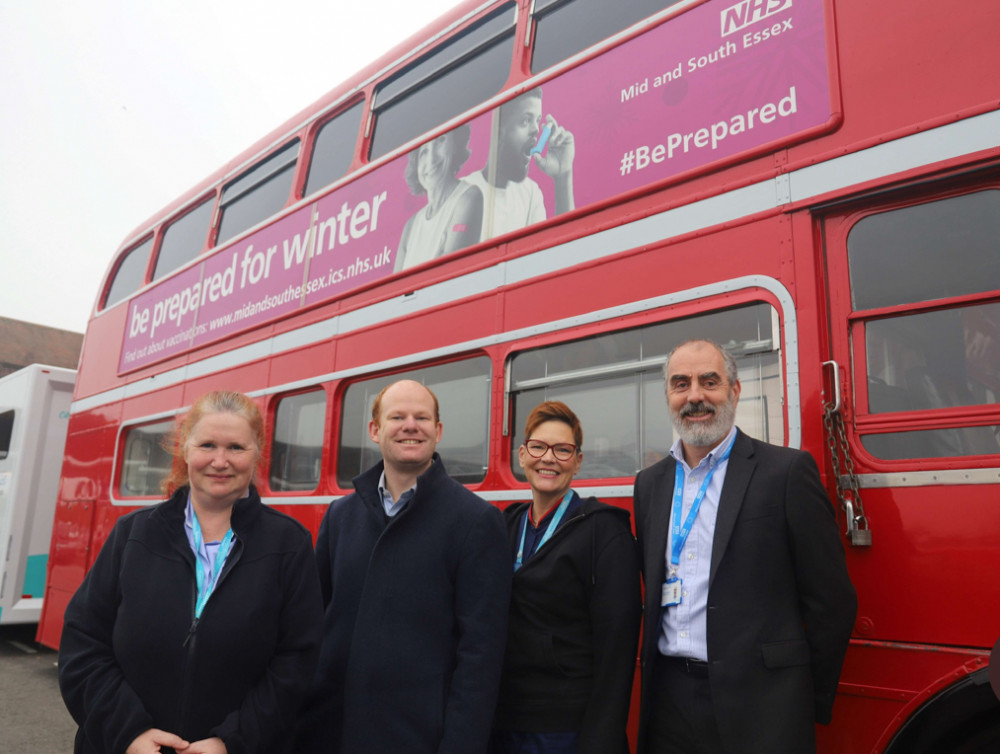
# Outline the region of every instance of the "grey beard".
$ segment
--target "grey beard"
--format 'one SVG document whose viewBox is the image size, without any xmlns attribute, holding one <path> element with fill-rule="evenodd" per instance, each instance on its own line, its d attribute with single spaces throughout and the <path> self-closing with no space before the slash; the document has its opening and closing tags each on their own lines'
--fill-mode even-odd
<svg viewBox="0 0 1000 754">
<path fill-rule="evenodd" d="M 671 420 L 674 428 L 683 443 L 695 447 L 711 447 L 720 442 L 730 432 L 735 420 L 735 403 L 731 396 L 726 402 L 716 407 L 713 418 L 706 422 L 686 423 L 683 416 L 684 408 L 677 412 L 671 412 Z"/>
</svg>

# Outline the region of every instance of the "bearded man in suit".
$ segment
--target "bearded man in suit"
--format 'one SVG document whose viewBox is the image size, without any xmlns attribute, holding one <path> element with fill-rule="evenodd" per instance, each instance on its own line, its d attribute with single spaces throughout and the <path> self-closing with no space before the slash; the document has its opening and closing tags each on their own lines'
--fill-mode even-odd
<svg viewBox="0 0 1000 754">
<path fill-rule="evenodd" d="M 646 594 L 642 655 L 642 690 L 638 752 L 642 754 L 807 754 L 815 751 L 815 723 L 828 723 L 857 607 L 856 594 L 849 579 L 834 510 L 822 484 L 815 461 L 807 452 L 768 444 L 745 435 L 734 424 L 740 389 L 735 359 L 714 342 L 697 340 L 680 344 L 671 353 L 664 368 L 668 408 L 678 437 L 668 457 L 639 473 L 635 482 L 634 509 Z"/>
</svg>

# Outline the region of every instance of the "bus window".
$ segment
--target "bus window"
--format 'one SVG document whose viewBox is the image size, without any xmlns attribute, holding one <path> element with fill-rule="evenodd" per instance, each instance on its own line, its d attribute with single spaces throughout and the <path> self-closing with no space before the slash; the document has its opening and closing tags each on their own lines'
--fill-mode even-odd
<svg viewBox="0 0 1000 754">
<path fill-rule="evenodd" d="M 364 108 L 364 101 L 360 101 L 331 119 L 321 126 L 314 140 L 304 195 L 308 196 L 347 174 L 353 160 Z"/>
<path fill-rule="evenodd" d="M 499 92 L 507 80 L 512 62 L 516 15 L 516 3 L 507 3 L 421 58 L 377 88 L 373 103 L 376 119 L 369 157 L 373 160 L 477 105 Z"/>
<path fill-rule="evenodd" d="M 848 256 L 853 309 L 857 311 L 938 300 L 1000 289 L 1000 254 L 997 249 L 1000 236 L 1000 190 L 987 190 L 907 207 L 865 217 L 852 228 L 848 236 Z"/>
<path fill-rule="evenodd" d="M 531 71 L 537 73 L 556 64 L 655 13 L 681 0 L 619 0 L 615 3 L 604 0 L 535 0 L 534 9 L 535 30 L 532 56 Z"/>
<path fill-rule="evenodd" d="M 978 409 L 980 415 L 964 420 L 944 418 L 940 421 L 966 425 L 864 435 L 863 446 L 876 457 L 891 460 L 993 454 L 1000 453 L 997 433 L 987 420 L 1000 392 L 1000 303 L 993 301 L 969 302 L 970 295 L 986 299 L 1000 288 L 1000 260 L 995 243 L 1000 234 L 1000 191 L 990 190 L 938 200 L 868 216 L 857 223 L 847 236 L 853 308 L 865 309 L 863 327 L 868 413 L 923 412 L 959 408 Z M 871 311 L 907 305 L 906 313 Z M 948 307 L 948 299 L 963 298 Z"/>
<path fill-rule="evenodd" d="M 160 247 L 152 280 L 157 280 L 197 257 L 204 248 L 209 234 L 213 204 L 213 197 L 208 197 L 188 212 L 166 227 Z"/>
<path fill-rule="evenodd" d="M 737 410 L 737 424 L 749 435 L 777 444 L 784 442 L 783 390 L 776 310 L 766 303 L 757 304 L 616 332 L 518 353 L 510 360 L 511 394 L 513 402 L 512 471 L 521 482 L 525 479 L 517 461 L 517 448 L 523 441 L 523 425 L 530 411 L 543 400 L 562 400 L 579 416 L 584 430 L 584 459 L 579 478 L 627 477 L 666 456 L 674 440 L 666 403 L 662 367 L 671 348 L 690 338 L 706 338 L 722 344 L 736 357 L 742 390 Z"/>
<path fill-rule="evenodd" d="M 171 455 L 166 448 L 166 442 L 173 428 L 173 422 L 168 420 L 154 424 L 133 427 L 128 430 L 125 437 L 123 459 L 119 480 L 119 492 L 122 497 L 139 497 L 158 496 L 162 494 L 161 484 L 170 472 L 172 461 Z"/>
<path fill-rule="evenodd" d="M 355 383 L 349 386 L 344 395 L 337 463 L 337 483 L 341 488 L 353 488 L 352 479 L 381 459 L 378 447 L 369 439 L 368 426 L 375 397 L 385 386 L 402 379 L 412 379 L 425 385 L 435 393 L 439 401 L 440 417 L 444 427 L 442 439 L 436 448 L 450 476 L 463 483 L 477 483 L 483 480 L 487 467 L 490 395 L 490 361 L 484 356 L 437 366 L 427 367 Z"/>
<path fill-rule="evenodd" d="M 223 188 L 221 200 L 221 216 L 217 244 L 221 244 L 272 216 L 284 207 L 290 197 L 295 168 L 300 146 L 299 139 L 295 140 L 262 160 Z"/>
<path fill-rule="evenodd" d="M 0 412 L 0 460 L 6 459 L 10 451 L 15 413 L 14 409 Z"/>
<path fill-rule="evenodd" d="M 105 307 L 112 306 L 138 290 L 144 283 L 147 264 L 153 244 L 153 238 L 151 237 L 126 253 L 116 270 L 105 300 Z"/>
<path fill-rule="evenodd" d="M 957 456 L 994 454 L 998 452 L 998 438 L 1000 438 L 1000 425 L 988 425 L 984 426 L 882 433 L 862 436 L 862 443 L 865 449 L 874 456 L 886 460 L 906 460 L 916 458 L 945 458 Z"/>
<path fill-rule="evenodd" d="M 320 477 L 322 453 L 325 434 L 326 394 L 322 389 L 307 393 L 285 397 L 279 400 L 275 414 L 270 466 L 269 484 L 272 491 L 309 491 L 317 489 Z"/>
</svg>

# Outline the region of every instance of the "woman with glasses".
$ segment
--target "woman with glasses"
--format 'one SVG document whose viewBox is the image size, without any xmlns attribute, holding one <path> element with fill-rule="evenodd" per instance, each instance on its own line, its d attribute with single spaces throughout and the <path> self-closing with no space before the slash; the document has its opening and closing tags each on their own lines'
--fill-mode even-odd
<svg viewBox="0 0 1000 754">
<path fill-rule="evenodd" d="M 512 550 L 514 575 L 504 670 L 491 745 L 491 754 L 620 754 L 629 750 L 625 732 L 634 673 L 641 604 L 638 557 L 627 510 L 601 503 L 595 498 L 582 499 L 570 486 L 583 461 L 583 434 L 579 419 L 564 403 L 546 400 L 529 414 L 517 457 L 531 487 L 532 503 L 513 504 L 504 511 Z"/>
<path fill-rule="evenodd" d="M 215 754 L 283 751 L 301 695 L 308 688 L 318 652 L 322 622 L 322 605 L 310 533 L 296 521 L 262 504 L 253 482 L 264 446 L 263 418 L 255 403 L 238 392 L 214 392 L 201 397 L 179 424 L 172 447 L 175 463 L 163 487 L 171 496 L 167 501 L 140 509 L 119 519 L 84 581 L 66 608 L 59 658 L 59 684 L 68 709 L 79 726 L 74 752 L 124 752 L 134 754 L 174 750 L 180 754 Z"/>
</svg>

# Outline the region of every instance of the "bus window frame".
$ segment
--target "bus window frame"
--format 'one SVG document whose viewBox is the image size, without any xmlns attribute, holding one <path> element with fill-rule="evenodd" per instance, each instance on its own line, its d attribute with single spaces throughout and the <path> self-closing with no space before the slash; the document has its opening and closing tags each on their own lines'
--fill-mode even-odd
<svg viewBox="0 0 1000 754">
<path fill-rule="evenodd" d="M 799 447 L 791 443 L 801 441 L 792 422 L 801 410 L 801 397 L 789 385 L 789 374 L 797 369 L 797 356 L 789 352 L 790 337 L 789 328 L 796 329 L 796 319 L 786 319 L 785 303 L 766 289 L 751 286 L 738 290 L 737 295 L 719 296 L 713 293 L 678 304 L 630 316 L 604 319 L 592 326 L 567 328 L 536 337 L 513 342 L 503 355 L 503 423 L 501 436 L 503 451 L 499 459 L 501 476 L 512 489 L 526 489 L 527 482 L 519 478 L 515 466 L 523 427 L 515 425 L 516 392 L 513 386 L 512 368 L 515 358 L 529 352 L 581 342 L 596 337 L 685 321 L 759 305 L 770 306 L 772 323 L 772 352 L 777 354 L 777 379 L 780 383 L 781 441 L 786 446 Z M 579 478 L 580 485 L 614 485 L 635 475 L 631 473 L 626 475 Z M 589 373 L 603 378 L 609 369 L 599 367 L 577 370 L 557 381 L 563 384 L 572 384 L 571 379 L 583 379 Z M 649 367 L 638 371 L 638 362 L 621 362 L 614 368 L 633 373 L 654 371 Z M 649 364 L 660 370 L 666 362 L 666 354 L 649 360 Z M 671 422 L 665 398 L 662 408 L 662 422 Z M 590 436 L 584 424 L 584 453 L 586 458 Z"/>
<path fill-rule="evenodd" d="M 264 468 L 259 470 L 256 484 L 262 495 L 277 498 L 298 498 L 325 493 L 329 476 L 330 458 L 332 454 L 331 443 L 334 434 L 330 422 L 334 404 L 326 384 L 317 382 L 297 390 L 278 393 L 269 396 L 266 415 L 266 443 Z M 279 409 L 282 401 L 315 394 L 322 394 L 324 410 L 321 436 L 322 440 L 319 464 L 319 475 L 315 486 L 310 489 L 275 489 L 272 485 L 272 479 L 275 456 L 276 430 Z"/>
<path fill-rule="evenodd" d="M 611 40 L 617 40 L 621 37 L 644 31 L 669 16 L 686 11 L 695 5 L 708 0 L 673 0 L 670 4 L 625 25 L 591 43 L 579 47 L 573 52 L 536 69 L 535 64 L 535 54 L 538 49 L 538 30 L 541 23 L 558 16 L 563 9 L 576 0 L 544 0 L 544 3 L 537 3 L 533 0 L 530 7 L 529 24 L 530 50 L 525 65 L 529 76 L 538 76 L 560 68 L 565 63 L 588 55 L 593 50 L 604 50 L 603 46 Z"/>
<path fill-rule="evenodd" d="M 493 441 L 492 406 L 493 390 L 492 386 L 496 379 L 496 364 L 490 353 L 482 350 L 473 350 L 448 355 L 444 358 L 427 361 L 415 361 L 389 371 L 369 371 L 353 375 L 340 383 L 335 392 L 334 404 L 336 408 L 332 413 L 328 439 L 331 446 L 326 468 L 330 487 L 336 495 L 353 494 L 354 490 L 348 486 L 342 485 L 339 477 L 341 455 L 344 448 L 344 430 L 346 395 L 351 388 L 367 382 L 385 381 L 384 387 L 399 380 L 414 379 L 411 375 L 424 373 L 429 370 L 442 369 L 454 364 L 471 363 L 481 359 L 486 368 L 485 378 L 488 386 L 486 391 L 487 399 L 485 422 L 484 449 L 485 464 L 481 478 L 477 481 L 461 481 L 466 487 L 476 489 L 486 483 L 492 471 L 490 464 L 490 452 Z M 445 404 L 441 394 L 435 390 L 442 413 L 441 421 L 444 426 L 443 440 L 447 436 L 448 416 L 440 404 Z M 362 438 L 361 461 L 366 446 L 371 450 L 370 440 Z M 382 459 L 377 447 L 375 446 L 376 463 Z M 368 470 L 372 465 L 362 467 L 356 476 Z M 370 414 L 364 413 L 364 421 L 370 421 Z M 449 475 L 456 473 L 449 468 Z M 424 380 L 417 379 L 422 385 Z"/>
<path fill-rule="evenodd" d="M 169 437 L 175 427 L 179 414 L 178 412 L 169 412 L 144 417 L 132 421 L 122 422 L 119 426 L 115 444 L 115 452 L 112 465 L 109 488 L 109 498 L 112 506 L 146 506 L 160 502 L 167 498 L 162 492 L 146 495 L 125 495 L 122 491 L 122 475 L 125 469 L 127 440 L 129 432 L 146 427 L 151 427 L 161 424 L 170 424 L 170 428 L 165 436 Z M 169 450 L 163 449 L 169 455 Z"/>
<path fill-rule="evenodd" d="M 852 447 L 869 467 L 891 471 L 909 469 L 992 468 L 1000 465 L 999 453 L 928 456 L 924 455 L 907 458 L 886 458 L 876 455 L 865 446 L 863 439 L 899 433 L 1000 426 L 1000 403 L 992 403 L 874 412 L 870 411 L 867 325 L 896 317 L 959 310 L 985 304 L 1000 303 L 1000 289 L 855 310 L 853 306 L 848 238 L 853 228 L 866 218 L 899 210 L 1000 188 L 1000 175 L 987 175 L 977 181 L 952 180 L 947 175 L 937 183 L 902 188 L 887 196 L 883 194 L 863 198 L 830 213 L 824 218 L 830 268 L 831 307 L 841 309 L 846 317 L 847 375 L 852 382 L 851 405 L 847 409 Z"/>
<path fill-rule="evenodd" d="M 419 97 L 422 91 L 433 85 L 443 76 L 459 68 L 496 46 L 505 43 L 509 36 L 511 61 L 520 55 L 518 40 L 520 5 L 516 0 L 511 0 L 476 16 L 454 30 L 443 42 L 422 50 L 406 60 L 397 70 L 372 84 L 364 127 L 362 151 L 365 163 L 377 163 L 399 152 L 406 145 L 435 138 L 430 135 L 442 132 L 442 127 L 461 119 L 465 122 L 468 115 L 482 113 L 484 104 L 492 102 L 502 95 L 510 82 L 509 72 L 499 89 L 461 111 L 453 113 L 431 128 L 411 134 L 404 140 L 388 148 L 378 148 L 377 141 L 379 123 L 385 116 L 385 111 L 415 96 Z M 425 65 L 436 56 L 442 54 L 452 45 L 481 28 L 501 19 L 507 12 L 512 14 L 512 22 L 496 24 L 501 29 L 459 53 L 449 55 L 405 85 L 398 88 L 394 85 L 414 72 L 423 70 Z"/>
<path fill-rule="evenodd" d="M 117 254 L 115 262 L 111 271 L 108 275 L 102 290 L 101 302 L 98 311 L 103 311 L 129 300 L 147 285 L 151 274 L 151 267 L 155 264 L 154 260 L 157 254 L 158 241 L 162 234 L 162 229 L 157 227 L 157 231 L 142 235 L 140 240 L 127 246 L 125 251 Z M 139 285 L 122 296 L 113 300 L 111 296 L 112 289 L 119 273 L 127 258 L 139 251 L 146 242 L 150 244 L 147 252 Z"/>
<path fill-rule="evenodd" d="M 197 261 L 206 251 L 214 248 L 215 230 L 214 220 L 218 205 L 218 194 L 214 190 L 187 204 L 184 208 L 159 224 L 147 274 L 149 283 L 156 283 L 167 279 L 180 270 Z M 170 229 L 178 223 L 196 212 L 206 205 L 210 205 L 206 230 L 206 234 L 201 246 L 194 255 L 171 269 L 166 269 L 157 277 L 157 268 L 159 264 L 165 240 Z"/>
<path fill-rule="evenodd" d="M 297 188 L 301 166 L 300 160 L 305 152 L 305 140 L 299 130 L 288 138 L 268 150 L 234 176 L 218 183 L 211 235 L 210 249 L 214 250 L 232 242 L 253 229 L 274 222 L 292 204 L 298 201 Z M 252 194 L 286 171 L 290 167 L 292 172 L 288 190 L 279 208 L 273 212 L 232 233 L 225 238 L 221 237 L 227 211 L 238 201 Z M 244 181 L 248 182 L 229 197 L 225 194 Z M 254 174 L 272 160 L 276 162 L 258 175 Z M 285 152 L 295 155 L 277 160 Z"/>
<path fill-rule="evenodd" d="M 308 125 L 302 140 L 302 155 L 307 157 L 300 169 L 293 190 L 296 200 L 312 197 L 318 198 L 326 192 L 340 185 L 347 178 L 354 176 L 363 165 L 360 161 L 366 121 L 370 111 L 370 100 L 363 91 L 348 97 L 341 103 Z M 341 117 L 348 115 L 354 107 L 360 107 L 358 128 L 351 150 L 351 159 L 345 173 L 309 192 L 309 184 L 315 158 L 318 140 L 325 128 Z"/>
</svg>

